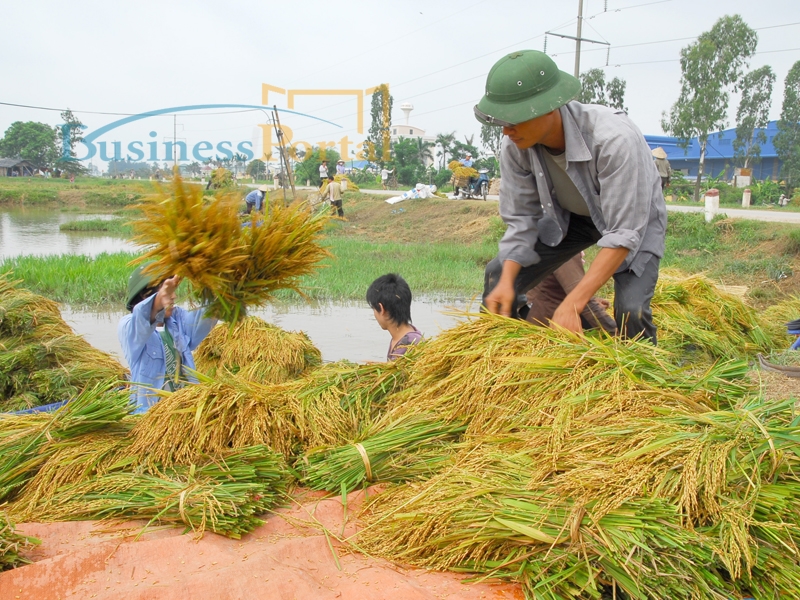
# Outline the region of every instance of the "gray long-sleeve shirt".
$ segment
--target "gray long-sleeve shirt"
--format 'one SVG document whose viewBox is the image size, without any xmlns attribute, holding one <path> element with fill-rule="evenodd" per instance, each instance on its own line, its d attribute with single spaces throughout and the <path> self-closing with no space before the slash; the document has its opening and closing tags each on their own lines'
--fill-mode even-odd
<svg viewBox="0 0 800 600">
<path fill-rule="evenodd" d="M 661 189 L 661 182 L 649 148 L 642 134 L 624 112 L 601 106 L 571 102 L 559 109 L 562 117 L 566 146 L 567 173 L 585 200 L 593 222 L 602 235 L 597 246 L 612 248 L 626 247 L 630 252 L 617 272 L 631 269 L 638 277 L 652 256 L 662 257 L 664 252 L 666 225 L 666 205 Z M 534 247 L 537 240 L 549 246 L 556 246 L 563 240 L 569 225 L 570 213 L 560 206 L 539 145 L 521 151 L 506 136 L 502 142 L 501 162 L 500 214 L 508 228 L 499 245 L 498 258 L 529 266 L 540 261 Z"/>
</svg>

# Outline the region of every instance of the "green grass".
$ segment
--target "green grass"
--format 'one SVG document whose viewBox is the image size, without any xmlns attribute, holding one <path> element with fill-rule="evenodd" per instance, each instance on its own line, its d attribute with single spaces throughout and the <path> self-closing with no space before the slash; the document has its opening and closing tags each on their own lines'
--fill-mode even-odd
<svg viewBox="0 0 800 600">
<path fill-rule="evenodd" d="M 94 258 L 81 255 L 39 256 L 26 256 L 7 259 L 0 263 L 0 272 L 5 272 L 11 269 L 15 279 L 22 279 L 24 287 L 53 300 L 78 306 L 97 306 L 113 304 L 123 306 L 125 299 L 125 291 L 128 277 L 133 269 L 128 264 L 136 255 L 132 253 L 103 253 Z"/>
<path fill-rule="evenodd" d="M 105 232 L 116 235 L 130 237 L 133 233 L 133 228 L 125 219 L 115 218 L 113 219 L 94 219 L 70 221 L 62 224 L 58 227 L 62 231 L 87 232 Z"/>
<path fill-rule="evenodd" d="M 335 257 L 324 260 L 323 268 L 303 280 L 302 289 L 313 299 L 362 300 L 371 282 L 380 275 L 390 272 L 400 273 L 409 283 L 415 295 L 437 296 L 446 299 L 470 297 L 481 292 L 484 266 L 494 255 L 496 247 L 489 243 L 467 246 L 455 244 L 380 244 L 352 238 L 330 238 L 325 242 Z M 130 253 L 99 254 L 95 259 L 83 256 L 68 255 L 41 257 L 18 257 L 0 262 L 0 273 L 13 268 L 15 278 L 23 279 L 25 287 L 54 300 L 78 306 L 123 305 L 128 275 L 132 270 L 128 263 L 137 255 Z M 294 292 L 281 292 L 278 297 L 289 300 L 298 299 Z"/>
</svg>

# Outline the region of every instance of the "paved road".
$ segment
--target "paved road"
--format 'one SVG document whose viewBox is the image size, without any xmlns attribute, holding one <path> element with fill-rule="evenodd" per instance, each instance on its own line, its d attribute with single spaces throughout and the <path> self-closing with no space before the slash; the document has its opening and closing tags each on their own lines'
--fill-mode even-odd
<svg viewBox="0 0 800 600">
<path fill-rule="evenodd" d="M 724 214 L 731 218 L 737 218 L 770 222 L 793 223 L 800 224 L 800 212 L 778 210 L 760 209 L 738 209 L 725 207 L 719 209 L 719 214 Z M 667 204 L 668 210 L 678 212 L 704 212 L 704 206 L 676 206 Z"/>
</svg>

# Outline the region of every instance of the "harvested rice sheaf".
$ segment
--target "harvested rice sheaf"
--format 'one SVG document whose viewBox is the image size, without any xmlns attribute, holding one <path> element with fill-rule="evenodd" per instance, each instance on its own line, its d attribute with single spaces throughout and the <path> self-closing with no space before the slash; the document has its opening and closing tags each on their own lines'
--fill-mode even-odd
<svg viewBox="0 0 800 600">
<path fill-rule="evenodd" d="M 406 387 L 389 399 L 387 408 L 400 414 L 427 413 L 448 422 L 467 422 L 467 435 L 503 433 L 522 427 L 549 427 L 549 443 L 556 446 L 570 431 L 572 422 L 578 419 L 601 422 L 614 414 L 648 417 L 665 406 L 714 408 L 742 397 L 748 389 L 742 378 L 747 371 L 747 364 L 741 361 L 719 362 L 707 367 L 679 367 L 674 364 L 672 355 L 646 342 L 628 341 L 602 334 L 581 336 L 531 325 L 523 321 L 487 314 L 472 318 L 428 341 L 416 354 Z"/>
<path fill-rule="evenodd" d="M 72 398 L 86 388 L 110 379 L 122 379 L 126 369 L 112 356 L 93 347 L 81 336 L 75 335 L 61 317 L 57 304 L 43 297 L 17 287 L 20 282 L 12 280 L 10 274 L 0 275 L 0 413 L 24 409 Z"/>
<path fill-rule="evenodd" d="M 309 369 L 321 364 L 321 354 L 304 332 L 288 332 L 257 317 L 249 316 L 231 328 L 221 324 L 214 328 L 198 347 L 194 354 L 198 370 L 212 377 L 219 373 L 226 371 L 260 383 L 279 383 L 298 378 Z"/>
<path fill-rule="evenodd" d="M 660 346 L 675 351 L 698 350 L 712 358 L 751 357 L 760 352 L 768 352 L 777 345 L 783 345 L 785 335 L 768 326 L 755 309 L 736 296 L 723 291 L 702 275 L 685 276 L 678 273 L 667 272 L 660 275 L 652 302 L 653 319 L 658 329 L 658 342 Z"/>
<path fill-rule="evenodd" d="M 34 546 L 40 544 L 40 541 L 34 538 L 21 535 L 15 532 L 13 524 L 8 520 L 7 516 L 0 512 L 0 572 L 30 563 L 30 561 L 23 556 L 24 552 L 30 549 Z"/>
<path fill-rule="evenodd" d="M 406 374 L 398 364 L 355 365 L 347 363 L 331 363 L 312 370 L 302 378 L 281 384 L 262 384 L 236 376 L 218 374 L 215 379 L 204 377 L 202 382 L 166 395 L 147 412 L 131 434 L 134 439 L 131 452 L 149 461 L 169 465 L 190 463 L 202 455 L 214 456 L 227 449 L 263 444 L 289 457 L 308 448 L 327 444 L 338 445 L 352 439 L 370 425 L 383 406 L 384 398 L 401 386 Z"/>
<path fill-rule="evenodd" d="M 647 419 L 617 415 L 612 424 L 589 422 L 578 425 L 555 451 L 545 445 L 538 427 L 506 435 L 475 437 L 456 455 L 453 465 L 427 481 L 393 487 L 375 498 L 368 506 L 357 544 L 369 552 L 408 564 L 509 578 L 523 582 L 528 598 L 600 598 L 616 589 L 631 598 L 727 598 L 748 590 L 759 598 L 792 597 L 800 587 L 800 527 L 800 482 L 798 478 L 800 429 L 791 401 L 767 403 L 755 398 L 727 411 L 669 408 Z"/>
<path fill-rule="evenodd" d="M 345 182 L 345 189 L 342 191 L 356 192 L 360 191 L 360 187 L 349 179 L 348 175 L 336 174 L 334 176 L 334 181 L 340 183 Z M 327 200 L 328 184 L 329 184 L 328 180 L 324 180 L 319 192 L 322 198 Z"/>
<path fill-rule="evenodd" d="M 83 391 L 74 399 L 53 413 L 43 413 L 19 415 L 0 415 L 0 501 L 10 499 L 27 483 L 58 448 L 58 443 L 88 433 L 111 428 L 118 425 L 133 410 L 128 391 L 116 389 L 114 382 L 103 382 Z"/>
<path fill-rule="evenodd" d="M 258 517 L 286 500 L 290 476 L 282 456 L 263 445 L 224 451 L 215 457 L 200 457 L 196 463 L 168 467 L 129 463 L 119 460 L 94 477 L 59 487 L 46 504 L 35 508 L 32 512 L 34 519 L 46 521 L 100 519 L 149 519 L 150 523 L 184 525 L 200 536 L 206 529 L 237 539 L 264 523 Z"/>
<path fill-rule="evenodd" d="M 432 420 L 424 415 L 416 415 L 398 420 L 387 418 L 377 423 L 363 437 L 344 446 L 313 448 L 299 459 L 296 466 L 303 472 L 301 482 L 311 488 L 333 492 L 354 490 L 358 487 L 372 483 L 397 482 L 420 478 L 428 478 L 450 461 L 455 442 L 466 427 L 456 423 L 447 424 Z"/>
<path fill-rule="evenodd" d="M 264 306 L 278 289 L 291 289 L 300 293 L 300 278 L 312 272 L 328 253 L 318 242 L 327 217 L 321 214 L 314 216 L 307 205 L 299 202 L 286 206 L 281 202 L 269 202 L 265 214 L 253 212 L 251 220 L 243 224 L 239 215 L 241 200 L 238 195 L 220 193 L 212 199 L 204 198 L 202 190 L 195 186 L 188 186 L 176 175 L 171 191 L 164 191 L 139 207 L 143 216 L 134 223 L 135 241 L 147 249 L 136 262 L 150 262 L 145 270 L 159 280 L 175 274 L 186 278 L 192 283 L 192 297 L 204 306 L 207 314 L 234 323 L 245 316 L 247 307 Z"/>
<path fill-rule="evenodd" d="M 369 430 L 376 419 L 384 412 L 389 397 L 402 388 L 408 376 L 409 361 L 399 360 L 391 363 L 381 363 L 358 365 L 345 361 L 326 364 L 312 371 L 298 383 L 298 387 L 288 397 L 299 441 L 304 449 L 326 446 L 337 446 L 362 437 Z"/>
<path fill-rule="evenodd" d="M 148 410 L 131 433 L 133 441 L 129 452 L 144 458 L 150 464 L 160 463 L 165 465 L 190 464 L 205 456 L 217 456 L 231 449 L 237 449 L 255 445 L 265 445 L 287 456 L 291 455 L 297 442 L 296 428 L 289 406 L 289 397 L 298 383 L 264 385 L 229 375 L 186 387 L 164 397 Z"/>
</svg>

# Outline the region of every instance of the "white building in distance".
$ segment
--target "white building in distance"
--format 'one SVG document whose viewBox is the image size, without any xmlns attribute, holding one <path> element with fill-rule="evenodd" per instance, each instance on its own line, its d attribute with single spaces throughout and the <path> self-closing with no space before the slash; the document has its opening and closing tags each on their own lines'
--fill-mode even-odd
<svg viewBox="0 0 800 600">
<path fill-rule="evenodd" d="M 435 136 L 425 136 L 425 130 L 410 124 L 410 114 L 414 107 L 411 103 L 405 102 L 399 107 L 405 115 L 405 124 L 392 124 L 390 139 L 392 143 L 396 142 L 401 138 L 409 138 L 414 139 L 421 138 L 425 141 L 431 142 L 431 144 L 435 144 Z M 432 145 L 431 152 L 434 159 L 426 159 L 425 166 L 428 167 L 434 163 L 437 149 Z"/>
</svg>

